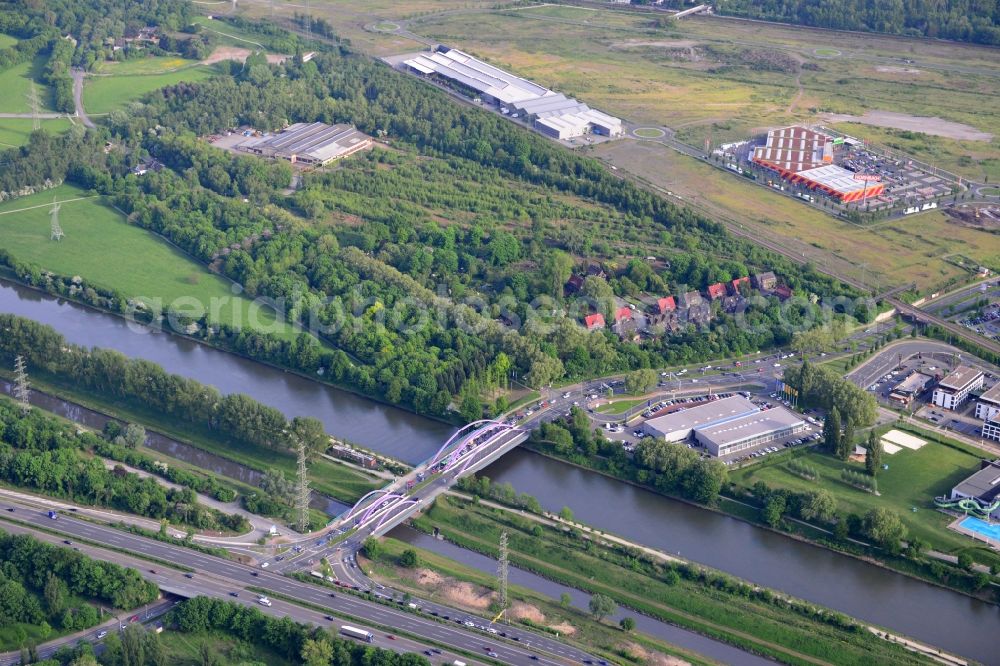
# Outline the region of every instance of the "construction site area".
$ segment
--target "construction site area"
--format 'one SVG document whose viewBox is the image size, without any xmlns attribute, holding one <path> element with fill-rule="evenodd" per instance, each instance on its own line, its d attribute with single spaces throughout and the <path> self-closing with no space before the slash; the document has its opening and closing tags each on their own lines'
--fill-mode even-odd
<svg viewBox="0 0 1000 666">
<path fill-rule="evenodd" d="M 846 210 L 885 211 L 907 215 L 936 208 L 941 199 L 965 190 L 960 178 L 906 156 L 872 146 L 866 141 L 822 127 L 790 126 L 772 130 L 744 141 L 722 145 L 713 151 L 713 156 L 724 159 L 727 169 L 778 190 L 788 192 L 808 202 L 818 202 L 822 196 Z"/>
</svg>

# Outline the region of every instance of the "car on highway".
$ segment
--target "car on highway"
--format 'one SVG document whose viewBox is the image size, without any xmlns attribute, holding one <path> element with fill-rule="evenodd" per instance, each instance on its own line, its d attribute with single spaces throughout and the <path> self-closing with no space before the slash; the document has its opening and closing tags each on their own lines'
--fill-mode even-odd
<svg viewBox="0 0 1000 666">
<path fill-rule="evenodd" d="M 271 607 L 272 603 L 270 599 L 269 600 L 266 596 L 262 596 L 257 599 L 259 604 L 267 607 Z"/>
<path fill-rule="evenodd" d="M 106 637 L 108 633 L 106 630 L 101 630 L 101 631 L 97 633 L 96 637 L 98 640 L 102 639 Z"/>
<path fill-rule="evenodd" d="M 238 593 L 234 591 L 229 593 L 229 596 L 236 598 L 238 598 L 239 594 Z"/>
<path fill-rule="evenodd" d="M 392 634 L 387 634 L 386 638 L 390 640 L 396 640 L 396 636 Z"/>
<path fill-rule="evenodd" d="M 184 577 L 191 579 L 195 576 L 191 573 L 186 573 L 185 572 Z"/>
</svg>

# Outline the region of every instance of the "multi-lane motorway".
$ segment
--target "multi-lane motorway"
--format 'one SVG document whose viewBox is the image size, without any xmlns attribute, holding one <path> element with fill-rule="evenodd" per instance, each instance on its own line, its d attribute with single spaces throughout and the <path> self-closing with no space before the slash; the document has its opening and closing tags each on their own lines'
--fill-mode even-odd
<svg viewBox="0 0 1000 666">
<path fill-rule="evenodd" d="M 482 624 L 482 620 L 447 607 L 422 603 L 423 608 L 418 613 L 373 601 L 344 592 L 301 582 L 278 573 L 238 563 L 183 547 L 157 541 L 63 515 L 51 521 L 44 510 L 30 504 L 15 501 L 3 503 L 16 509 L 3 517 L 23 521 L 18 528 L 6 522 L 0 524 L 4 529 L 28 531 L 44 535 L 32 525 L 37 523 L 70 537 L 108 545 L 119 552 L 87 546 L 94 557 L 111 561 L 143 555 L 196 571 L 189 576 L 155 564 L 129 562 L 166 591 L 183 596 L 211 595 L 255 604 L 256 596 L 247 590 L 251 587 L 267 590 L 270 594 L 296 600 L 324 610 L 314 611 L 273 598 L 274 606 L 267 610 L 327 626 L 358 622 L 364 624 L 385 626 L 452 648 L 482 655 L 495 654 L 494 660 L 512 664 L 564 664 L 598 659 L 565 643 L 521 629 L 514 630 L 505 638 L 466 626 L 462 623 Z M 391 631 L 374 629 L 378 643 L 385 647 L 401 648 L 400 638 L 390 639 Z M 426 647 L 414 641 L 413 648 L 423 652 Z M 326 610 L 337 619 L 324 619 Z M 431 609 L 439 613 L 438 617 L 430 615 Z M 83 550 L 86 544 L 75 544 Z"/>
</svg>

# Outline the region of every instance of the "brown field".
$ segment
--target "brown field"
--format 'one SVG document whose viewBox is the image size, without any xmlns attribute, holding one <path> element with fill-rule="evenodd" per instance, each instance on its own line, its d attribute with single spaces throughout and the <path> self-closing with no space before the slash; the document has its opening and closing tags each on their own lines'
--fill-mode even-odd
<svg viewBox="0 0 1000 666">
<path fill-rule="evenodd" d="M 594 154 L 658 187 L 671 192 L 710 216 L 783 243 L 789 249 L 823 269 L 845 274 L 875 286 L 897 285 L 915 282 L 921 291 L 928 292 L 969 274 L 943 259 L 949 255 L 963 253 L 989 266 L 1000 267 L 1000 236 L 955 223 L 938 210 L 868 227 L 860 227 L 817 210 L 744 179 L 680 154 L 658 143 L 624 140 L 594 148 Z"/>
</svg>

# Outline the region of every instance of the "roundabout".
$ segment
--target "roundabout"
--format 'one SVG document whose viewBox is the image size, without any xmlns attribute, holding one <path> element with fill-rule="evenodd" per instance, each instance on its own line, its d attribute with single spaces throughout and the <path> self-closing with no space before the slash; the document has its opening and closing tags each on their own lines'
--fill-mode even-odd
<svg viewBox="0 0 1000 666">
<path fill-rule="evenodd" d="M 632 134 L 638 138 L 651 139 L 655 139 L 664 137 L 666 133 L 662 129 L 649 127 L 633 129 Z"/>
</svg>

